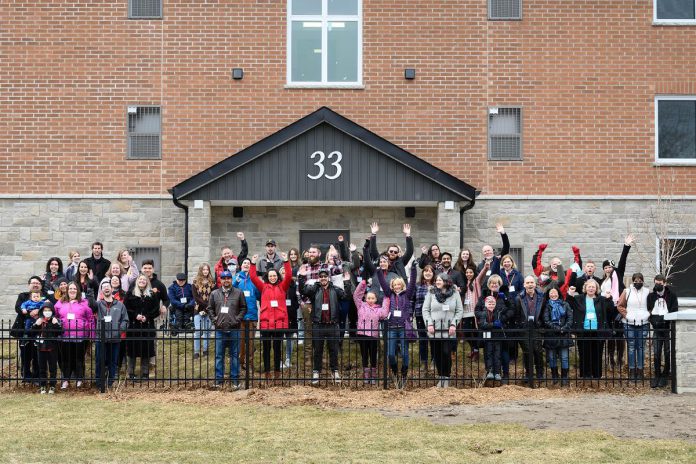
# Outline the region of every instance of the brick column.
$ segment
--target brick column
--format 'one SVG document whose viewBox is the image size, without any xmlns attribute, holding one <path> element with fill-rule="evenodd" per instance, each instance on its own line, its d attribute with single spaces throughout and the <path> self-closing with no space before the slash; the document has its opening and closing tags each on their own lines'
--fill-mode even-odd
<svg viewBox="0 0 696 464">
<path fill-rule="evenodd" d="M 459 212 L 460 206 L 458 202 L 453 202 L 454 206 L 451 210 L 445 209 L 445 202 L 439 202 L 437 212 L 437 242 L 443 252 L 450 252 L 453 256 L 453 262 L 456 261 L 459 250 L 460 230 L 460 219 Z"/>
<path fill-rule="evenodd" d="M 672 320 L 676 325 L 676 369 L 677 381 L 676 392 L 680 394 L 683 393 L 696 393 L 696 309 L 686 309 L 665 315 L 665 320 Z"/>
<path fill-rule="evenodd" d="M 203 201 L 203 208 L 197 210 L 194 206 L 194 202 L 187 202 L 189 206 L 189 250 L 188 261 L 189 277 L 190 282 L 196 274 L 201 263 L 206 262 L 211 265 L 211 273 L 215 264 L 210 262 L 211 234 L 211 206 L 209 201 Z"/>
</svg>

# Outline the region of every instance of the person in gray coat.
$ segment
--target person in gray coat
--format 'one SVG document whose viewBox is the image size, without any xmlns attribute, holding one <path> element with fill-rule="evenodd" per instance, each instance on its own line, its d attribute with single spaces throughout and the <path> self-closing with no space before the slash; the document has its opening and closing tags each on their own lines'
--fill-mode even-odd
<svg viewBox="0 0 696 464">
<path fill-rule="evenodd" d="M 112 386 L 118 371 L 119 352 L 121 339 L 125 337 L 129 321 L 127 310 L 123 303 L 113 298 L 112 287 L 108 280 L 101 283 L 101 292 L 104 297 L 96 302 L 97 312 L 96 316 L 97 324 L 95 351 L 96 368 L 95 373 L 97 387 L 102 388 L 102 368 L 106 368 L 108 376 L 108 387 Z M 101 361 L 103 355 L 104 365 Z"/>
<path fill-rule="evenodd" d="M 442 273 L 437 276 L 434 287 L 430 289 L 425 299 L 422 310 L 423 318 L 427 326 L 428 336 L 433 339 L 432 346 L 435 365 L 438 372 L 439 380 L 437 386 L 444 388 L 448 387 L 451 373 L 451 355 L 452 341 L 456 336 L 456 327 L 463 316 L 463 306 L 460 295 L 456 289 L 452 279 L 448 274 Z"/>
</svg>

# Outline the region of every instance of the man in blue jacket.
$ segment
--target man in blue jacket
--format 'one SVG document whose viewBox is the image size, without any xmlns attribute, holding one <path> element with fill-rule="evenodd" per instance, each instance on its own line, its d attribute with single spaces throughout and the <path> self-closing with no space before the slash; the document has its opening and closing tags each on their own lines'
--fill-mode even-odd
<svg viewBox="0 0 696 464">
<path fill-rule="evenodd" d="M 183 332 L 187 327 L 191 326 L 192 317 L 195 304 L 191 284 L 187 283 L 187 277 L 185 273 L 178 273 L 175 280 L 168 289 L 167 294 L 172 308 L 175 312 L 174 320 L 172 324 L 172 335 L 177 336 L 179 332 Z"/>
<path fill-rule="evenodd" d="M 250 278 L 249 273 L 251 262 L 249 258 L 245 258 L 241 263 L 240 271 L 234 275 L 232 286 L 243 292 L 244 297 L 246 301 L 247 309 L 243 319 L 240 334 L 240 340 L 239 359 L 242 371 L 246 369 L 246 349 L 248 344 L 249 350 L 250 367 L 253 371 L 254 346 L 255 332 L 257 327 L 258 315 L 258 307 L 257 303 L 261 297 L 259 290 L 255 287 Z M 248 335 L 248 340 L 245 336 Z"/>
</svg>

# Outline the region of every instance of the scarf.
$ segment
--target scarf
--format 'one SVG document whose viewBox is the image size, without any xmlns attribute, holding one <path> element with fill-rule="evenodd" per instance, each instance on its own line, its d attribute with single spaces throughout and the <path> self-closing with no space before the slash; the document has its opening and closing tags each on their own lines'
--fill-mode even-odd
<svg viewBox="0 0 696 464">
<path fill-rule="evenodd" d="M 442 304 L 450 297 L 454 294 L 454 288 L 455 287 L 451 286 L 443 290 L 436 287 L 434 287 L 431 289 L 437 301 Z"/>
<path fill-rule="evenodd" d="M 551 307 L 551 318 L 553 322 L 559 322 L 564 315 L 565 317 L 566 310 L 560 299 L 555 300 L 548 300 Z"/>
</svg>

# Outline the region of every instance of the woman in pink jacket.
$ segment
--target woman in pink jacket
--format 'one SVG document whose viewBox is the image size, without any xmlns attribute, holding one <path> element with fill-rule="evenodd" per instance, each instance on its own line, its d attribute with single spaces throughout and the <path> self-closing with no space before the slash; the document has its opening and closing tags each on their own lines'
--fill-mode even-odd
<svg viewBox="0 0 696 464">
<path fill-rule="evenodd" d="M 389 305 L 390 301 L 388 297 L 384 298 L 381 305 L 377 304 L 377 295 L 371 291 L 365 294 L 367 282 L 364 280 L 360 282 L 353 295 L 358 314 L 357 329 L 357 335 L 360 337 L 359 342 L 361 353 L 365 384 L 375 384 L 377 375 L 377 354 L 379 347 L 379 321 L 385 319 L 389 314 Z M 365 301 L 362 300 L 365 295 Z"/>
<path fill-rule="evenodd" d="M 76 386 L 81 388 L 85 369 L 85 353 L 88 341 L 93 332 L 94 318 L 92 308 L 93 302 L 83 299 L 77 283 L 71 282 L 68 286 L 67 292 L 55 305 L 55 315 L 60 319 L 63 330 L 63 336 L 60 346 L 61 367 L 63 378 L 61 389 L 68 389 L 69 379 L 74 375 L 77 380 Z"/>
</svg>

